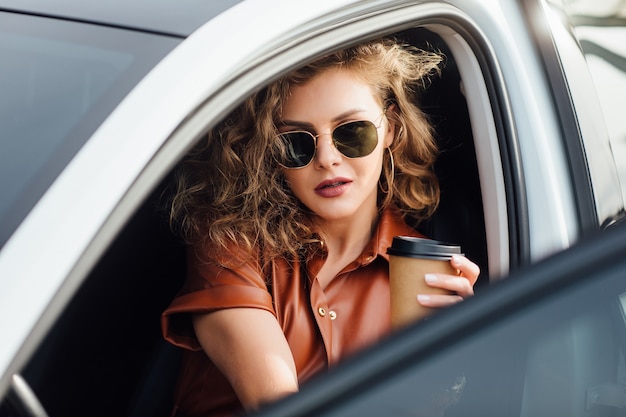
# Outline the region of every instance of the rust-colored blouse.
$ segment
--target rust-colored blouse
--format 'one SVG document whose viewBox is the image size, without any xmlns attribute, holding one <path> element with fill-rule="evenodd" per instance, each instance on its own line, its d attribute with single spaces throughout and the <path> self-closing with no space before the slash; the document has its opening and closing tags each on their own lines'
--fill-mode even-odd
<svg viewBox="0 0 626 417">
<path fill-rule="evenodd" d="M 294 358 L 300 383 L 353 353 L 381 339 L 390 330 L 390 318 L 387 249 L 396 235 L 422 236 L 408 226 L 396 212 L 386 211 L 381 215 L 376 232 L 360 256 L 347 266 L 323 289 L 315 278 L 325 259 L 323 253 L 313 258 L 303 268 L 299 261 L 278 260 L 273 262 L 270 276 L 265 276 L 257 265 L 251 263 L 235 269 L 226 269 L 215 264 L 203 262 L 194 255 L 194 250 L 189 250 L 188 275 L 184 287 L 162 316 L 162 328 L 165 338 L 175 345 L 185 349 L 180 377 L 175 395 L 175 411 L 189 417 L 202 416 L 229 416 L 242 411 L 240 403 L 226 379 L 217 369 L 202 350 L 194 334 L 189 313 L 208 312 L 226 308 L 247 307 L 263 309 L 275 315 L 284 332 Z"/>
</svg>

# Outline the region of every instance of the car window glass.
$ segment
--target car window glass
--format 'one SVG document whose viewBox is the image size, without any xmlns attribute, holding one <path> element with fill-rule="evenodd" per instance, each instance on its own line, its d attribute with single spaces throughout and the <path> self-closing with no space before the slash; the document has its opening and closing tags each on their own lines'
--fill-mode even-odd
<svg viewBox="0 0 626 417">
<path fill-rule="evenodd" d="M 4 244 L 19 223 L 41 195 L 114 107 L 149 69 L 155 63 L 178 43 L 177 39 L 85 24 L 9 13 L 0 13 L 0 128 L 0 191 L 3 197 L 0 201 L 0 247 Z"/>
<path fill-rule="evenodd" d="M 575 32 L 585 55 L 601 104 L 602 110 L 606 120 L 612 148 L 622 188 L 622 194 L 626 198 L 626 123 L 624 123 L 624 109 L 626 109 L 626 41 L 626 3 L 618 1 L 600 2 L 590 0 L 567 0 L 566 9 L 575 28 Z"/>
<path fill-rule="evenodd" d="M 607 417 L 616 415 L 626 401 L 624 355 L 626 328 L 623 314 L 626 297 L 626 282 L 623 278 L 624 270 L 616 268 L 595 279 L 570 290 L 564 290 L 553 297 L 521 310 L 509 319 L 503 320 L 448 348 L 442 349 L 426 360 L 415 358 L 419 365 L 399 363 L 395 369 L 389 369 L 389 378 L 369 391 L 365 383 L 360 394 L 327 412 L 316 415 L 333 416 L 462 416 L 472 415 L 497 416 L 541 416 L 554 415 Z"/>
</svg>

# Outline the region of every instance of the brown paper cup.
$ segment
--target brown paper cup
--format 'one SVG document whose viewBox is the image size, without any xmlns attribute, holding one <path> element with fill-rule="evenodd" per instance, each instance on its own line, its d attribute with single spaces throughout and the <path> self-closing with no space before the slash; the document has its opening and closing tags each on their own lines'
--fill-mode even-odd
<svg viewBox="0 0 626 417">
<path fill-rule="evenodd" d="M 388 250 L 390 261 L 390 285 L 391 325 L 394 330 L 424 318 L 433 313 L 435 310 L 421 305 L 416 298 L 418 294 L 449 294 L 449 291 L 429 286 L 425 281 L 425 273 L 439 273 L 457 275 L 458 271 L 452 267 L 450 261 L 452 254 L 462 254 L 459 246 L 433 240 L 401 236 L 394 237 L 392 245 Z"/>
</svg>

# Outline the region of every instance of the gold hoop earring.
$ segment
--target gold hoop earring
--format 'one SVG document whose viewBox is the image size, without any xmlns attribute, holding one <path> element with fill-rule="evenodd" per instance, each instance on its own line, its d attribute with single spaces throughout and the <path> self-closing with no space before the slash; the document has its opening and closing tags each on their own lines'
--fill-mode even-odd
<svg viewBox="0 0 626 417">
<path fill-rule="evenodd" d="M 393 183 L 395 176 L 395 165 L 393 155 L 391 151 L 390 147 L 385 148 L 389 151 L 389 155 L 390 159 L 391 169 L 388 181 L 387 182 L 387 190 L 383 189 L 383 188 L 381 183 L 379 179 L 379 187 L 382 193 L 387 194 L 388 194 L 391 189 L 392 189 Z"/>
</svg>

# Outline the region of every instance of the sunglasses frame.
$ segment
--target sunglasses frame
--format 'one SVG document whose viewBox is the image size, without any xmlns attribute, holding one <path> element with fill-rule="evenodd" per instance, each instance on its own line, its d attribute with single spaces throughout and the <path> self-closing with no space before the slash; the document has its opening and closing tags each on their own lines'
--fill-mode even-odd
<svg viewBox="0 0 626 417">
<path fill-rule="evenodd" d="M 376 117 L 379 123 L 377 124 L 373 121 L 364 119 L 345 122 L 336 126 L 328 133 L 320 133 L 316 135 L 307 130 L 295 130 L 284 132 L 280 132 L 275 136 L 278 140 L 282 135 L 298 133 L 304 133 L 313 138 L 314 150 L 310 160 L 305 165 L 294 167 L 286 166 L 276 159 L 276 162 L 282 167 L 286 169 L 300 169 L 309 166 L 314 159 L 317 151 L 317 139 L 325 134 L 330 135 L 333 146 L 343 157 L 350 159 L 358 159 L 370 155 L 378 145 L 378 141 L 380 140 L 378 129 L 382 126 L 383 118 L 386 114 L 386 109 L 384 109 L 380 116 Z M 344 154 L 337 146 L 337 141 L 334 136 L 335 131 L 343 126 L 353 123 L 358 123 L 361 122 L 366 122 L 370 123 L 376 128 L 377 140 L 375 147 L 368 153 L 364 155 L 352 157 Z"/>
</svg>

